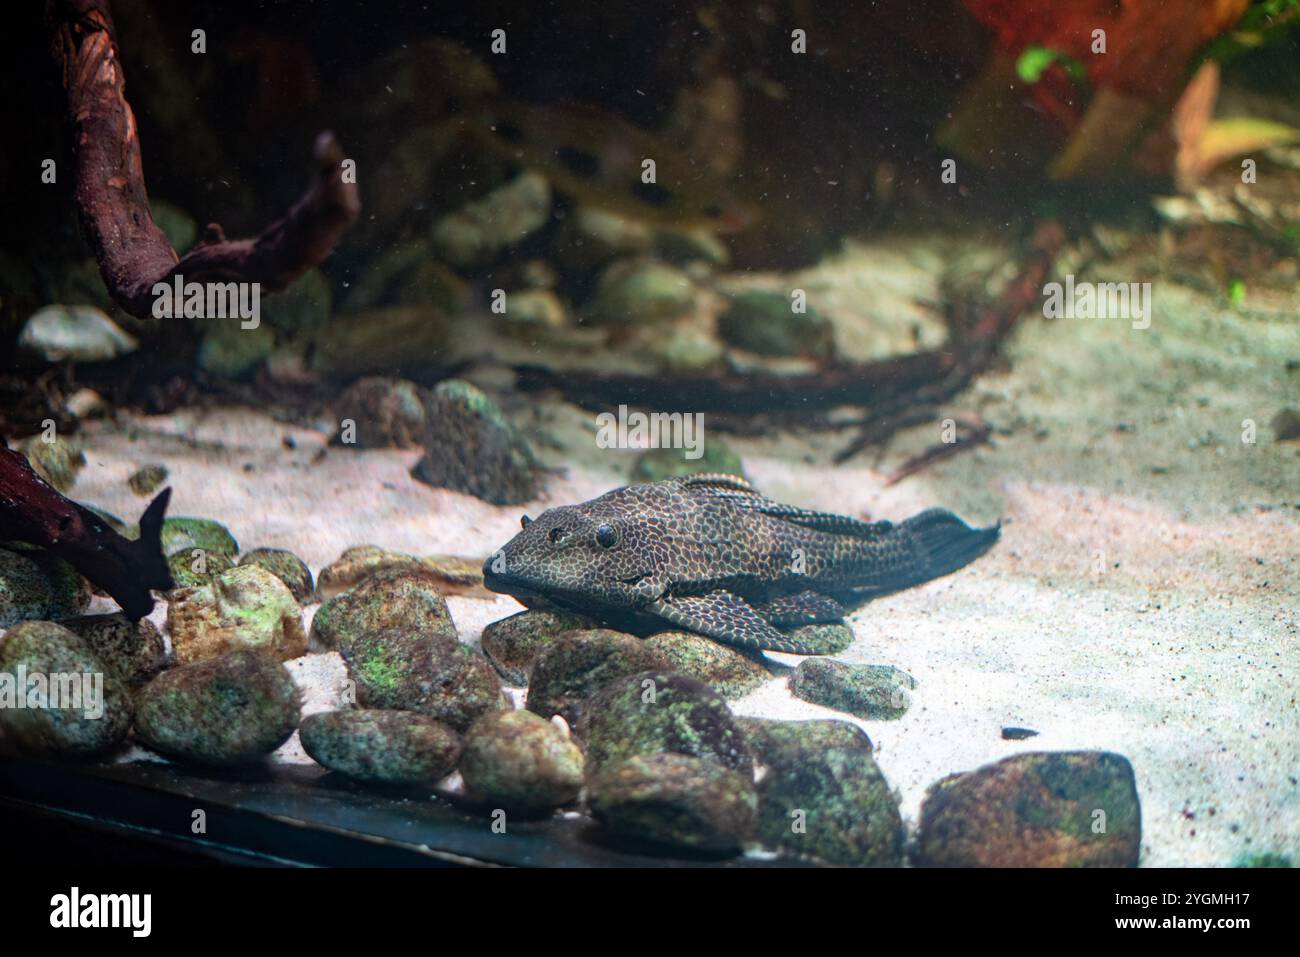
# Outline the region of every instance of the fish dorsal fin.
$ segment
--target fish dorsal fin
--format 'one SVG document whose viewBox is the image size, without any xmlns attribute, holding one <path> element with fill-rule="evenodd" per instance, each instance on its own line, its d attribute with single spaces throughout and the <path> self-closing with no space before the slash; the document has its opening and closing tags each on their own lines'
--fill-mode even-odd
<svg viewBox="0 0 1300 957">
<path fill-rule="evenodd" d="M 756 509 L 769 516 L 806 527 L 829 533 L 870 540 L 878 539 L 893 530 L 894 526 L 890 521 L 867 522 L 847 516 L 810 510 L 766 500 Z"/>
<path fill-rule="evenodd" d="M 704 487 L 734 490 L 754 494 L 758 494 L 752 485 L 745 479 L 736 475 L 725 473 L 698 473 L 681 477 L 677 480 L 685 487 Z"/>
<path fill-rule="evenodd" d="M 738 476 L 722 473 L 702 473 L 680 477 L 677 481 L 684 487 L 706 489 L 736 508 L 759 513 L 816 530 L 870 540 L 878 538 L 890 532 L 894 526 L 890 521 L 867 522 L 847 516 L 810 510 L 777 502 L 763 496 L 746 480 Z"/>
</svg>

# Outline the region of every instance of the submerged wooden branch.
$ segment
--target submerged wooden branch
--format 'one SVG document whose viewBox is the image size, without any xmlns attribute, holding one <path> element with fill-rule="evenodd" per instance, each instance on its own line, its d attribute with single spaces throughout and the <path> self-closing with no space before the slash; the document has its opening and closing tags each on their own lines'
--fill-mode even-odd
<svg viewBox="0 0 1300 957">
<path fill-rule="evenodd" d="M 108 0 L 51 0 L 46 10 L 54 57 L 61 68 L 74 140 L 75 192 L 83 231 L 94 252 L 110 295 L 127 312 L 142 319 L 151 316 L 154 285 L 180 274 L 187 282 L 230 281 L 259 282 L 265 292 L 278 291 L 324 259 L 360 212 L 357 185 L 343 181 L 341 148 L 330 132 L 320 134 L 315 145 L 316 182 L 288 212 L 253 239 L 226 240 L 220 226 L 210 223 L 201 241 L 183 257 L 178 257 L 152 218 L 145 186 L 135 117 L 125 96 L 125 81 Z"/>
<path fill-rule="evenodd" d="M 39 546 L 70 563 L 79 572 L 114 598 L 127 616 L 135 620 L 148 614 L 155 604 L 150 589 L 167 590 L 174 584 L 160 545 L 161 528 L 171 489 L 163 489 L 141 516 L 139 538 L 133 541 L 117 533 L 99 516 L 62 495 L 38 476 L 23 455 L 0 444 L 0 541 L 16 540 Z"/>
</svg>

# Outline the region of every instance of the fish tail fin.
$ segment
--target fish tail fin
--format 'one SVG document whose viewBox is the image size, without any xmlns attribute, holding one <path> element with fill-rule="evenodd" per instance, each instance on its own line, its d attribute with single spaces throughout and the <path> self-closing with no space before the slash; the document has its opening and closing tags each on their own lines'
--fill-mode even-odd
<svg viewBox="0 0 1300 957">
<path fill-rule="evenodd" d="M 899 526 L 899 532 L 911 539 L 915 559 L 902 573 L 911 580 L 894 587 L 904 587 L 947 575 L 965 566 L 988 550 L 1000 537 L 1001 523 L 984 528 L 973 528 L 960 518 L 946 509 L 932 508 L 908 519 Z"/>
<path fill-rule="evenodd" d="M 139 523 L 140 534 L 136 540 L 126 542 L 123 548 L 130 553 L 125 556 L 137 578 L 136 582 L 143 596 L 147 596 L 150 590 L 168 591 L 175 586 L 161 543 L 161 532 L 172 491 L 169 487 L 162 490 L 151 502 L 142 514 Z M 141 614 L 147 614 L 153 603 L 152 599 L 148 599 L 148 608 L 144 606 L 142 597 L 140 608 L 123 608 L 130 617 L 141 617 L 137 613 L 143 607 Z"/>
</svg>

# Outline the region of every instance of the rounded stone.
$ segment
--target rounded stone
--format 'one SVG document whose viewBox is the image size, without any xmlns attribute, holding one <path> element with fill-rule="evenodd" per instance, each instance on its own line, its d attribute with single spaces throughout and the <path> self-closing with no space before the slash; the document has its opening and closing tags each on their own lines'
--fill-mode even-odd
<svg viewBox="0 0 1300 957">
<path fill-rule="evenodd" d="M 237 541 L 225 526 L 211 519 L 182 516 L 175 516 L 164 519 L 161 534 L 162 553 L 169 556 L 179 551 L 189 552 L 196 548 L 212 554 L 218 554 L 232 559 L 238 554 L 239 548 Z"/>
<path fill-rule="evenodd" d="M 749 838 L 753 829 L 757 803 L 751 778 L 713 762 L 675 753 L 658 753 L 631 757 L 605 765 L 590 778 L 588 800 L 592 813 L 608 831 L 634 840 L 680 848 L 719 853 L 735 853 Z"/>
<path fill-rule="evenodd" d="M 361 378 L 344 390 L 336 405 L 336 417 L 339 423 L 351 422 L 353 428 L 345 432 L 342 428 L 330 442 L 340 446 L 350 437 L 350 444 L 360 448 L 410 448 L 419 445 L 426 422 L 426 391 L 415 383 L 389 377 L 373 376 Z"/>
<path fill-rule="evenodd" d="M 655 634 L 643 640 L 645 645 L 663 654 L 672 670 L 699 680 L 730 700 L 742 697 L 771 679 L 772 675 L 759 661 L 736 649 L 691 632 L 671 631 Z"/>
<path fill-rule="evenodd" d="M 26 750 L 53 757 L 84 758 L 107 752 L 125 741 L 133 717 L 130 695 L 118 673 L 103 662 L 82 638 L 52 621 L 26 621 L 13 626 L 0 639 L 0 726 L 7 737 Z"/>
<path fill-rule="evenodd" d="M 905 834 L 897 798 L 875 762 L 869 737 L 852 723 L 832 720 L 788 721 L 741 719 L 740 724 L 762 770 L 757 785 L 759 801 L 758 834 L 764 846 L 791 854 L 846 866 L 897 867 L 902 863 Z"/>
<path fill-rule="evenodd" d="M 176 658 L 182 664 L 213 658 L 240 649 L 254 650 L 280 661 L 302 656 L 308 646 L 299 607 L 288 587 L 273 574 L 255 565 L 235 567 L 216 576 L 209 585 L 177 590 L 171 593 L 168 608 L 168 625 Z"/>
<path fill-rule="evenodd" d="M 460 770 L 470 797 L 478 803 L 517 812 L 540 812 L 571 803 L 577 798 L 583 784 L 584 759 L 581 751 L 566 734 L 550 722 L 529 711 L 505 710 L 487 714 L 477 719 L 467 731 Z"/>
<path fill-rule="evenodd" d="M 61 619 L 58 623 L 83 639 L 105 664 L 116 671 L 128 685 L 136 685 L 148 680 L 164 668 L 167 662 L 163 638 L 156 625 L 146 617 L 132 623 L 121 612 Z"/>
<path fill-rule="evenodd" d="M 169 472 L 163 464 L 152 463 L 143 466 L 136 470 L 127 480 L 128 486 L 134 495 L 148 497 L 158 490 L 166 481 Z"/>
<path fill-rule="evenodd" d="M 652 669 L 668 669 L 667 657 L 634 636 L 606 629 L 566 632 L 544 648 L 535 660 L 530 675 L 526 709 L 546 718 L 559 714 L 573 727 L 578 723 L 589 699 L 612 681 Z"/>
<path fill-rule="evenodd" d="M 431 784 L 451 773 L 455 768 L 461 753 L 461 740 L 454 730 L 424 715 L 406 711 L 358 709 L 317 713 L 304 718 L 299 729 L 301 742 L 306 753 L 324 767 L 358 781 L 395 785 Z"/>
<path fill-rule="evenodd" d="M 595 627 L 594 621 L 583 616 L 571 613 L 536 610 L 528 610 L 491 623 L 484 627 L 481 638 L 481 648 L 507 684 L 521 687 L 529 684 L 529 676 L 537 656 L 563 633 L 575 630 L 589 630 Z"/>
<path fill-rule="evenodd" d="M 67 493 L 75 483 L 77 475 L 85 464 L 85 456 L 80 448 L 61 436 L 53 436 L 48 442 L 44 435 L 36 435 L 21 444 L 21 450 L 36 473 L 59 492 Z"/>
<path fill-rule="evenodd" d="M 314 584 L 311 570 L 302 559 L 292 552 L 285 549 L 264 547 L 251 550 L 240 557 L 238 564 L 242 566 L 257 566 L 271 573 L 287 586 L 297 602 L 302 603 L 312 600 L 314 594 Z"/>
<path fill-rule="evenodd" d="M 145 746 L 168 756 L 214 766 L 232 766 L 252 762 L 271 754 L 290 737 L 300 721 L 300 697 L 285 666 L 262 654 L 246 650 L 168 669 L 137 693 L 135 734 Z"/>
<path fill-rule="evenodd" d="M 916 687 L 916 680 L 909 674 L 889 665 L 862 665 L 845 663 L 824 658 L 811 658 L 801 662 L 789 679 L 790 691 L 800 699 L 868 719 L 886 720 L 901 718 L 911 704 L 908 692 Z"/>
<path fill-rule="evenodd" d="M 173 580 L 174 589 L 191 589 L 210 585 L 217 577 L 235 567 L 234 562 L 227 556 L 198 549 L 176 551 L 168 556 L 166 560 Z"/>
<path fill-rule="evenodd" d="M 732 769 L 752 774 L 753 762 L 743 735 L 722 696 L 698 680 L 672 672 L 648 671 L 615 680 L 596 694 L 589 702 L 575 730 L 586 745 L 589 764 L 596 767 L 637 755 L 671 752 L 712 760 Z"/>
<path fill-rule="evenodd" d="M 968 772 L 949 776 L 929 787 L 921 806 L 915 853 L 918 866 L 993 867 L 1137 867 L 1141 843 L 1141 812 L 1133 768 L 1126 758 L 1112 752 L 1022 753 Z"/>
</svg>

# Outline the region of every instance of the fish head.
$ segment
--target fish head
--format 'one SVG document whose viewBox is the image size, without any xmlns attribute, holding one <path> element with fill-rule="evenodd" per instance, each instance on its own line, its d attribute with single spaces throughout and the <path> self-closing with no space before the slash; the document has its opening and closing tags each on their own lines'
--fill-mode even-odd
<svg viewBox="0 0 1300 957">
<path fill-rule="evenodd" d="M 592 507 L 596 503 L 547 509 L 535 521 L 523 516 L 521 531 L 483 563 L 484 583 L 490 590 L 512 595 L 530 607 L 555 607 L 568 610 L 635 609 L 657 598 L 662 591 L 644 547 L 644 529 L 610 510 Z"/>
</svg>

